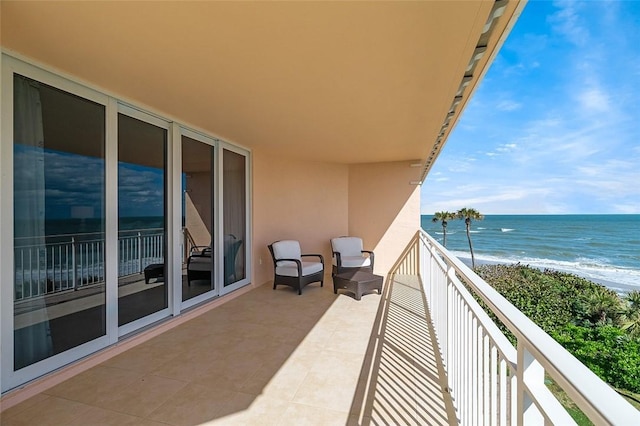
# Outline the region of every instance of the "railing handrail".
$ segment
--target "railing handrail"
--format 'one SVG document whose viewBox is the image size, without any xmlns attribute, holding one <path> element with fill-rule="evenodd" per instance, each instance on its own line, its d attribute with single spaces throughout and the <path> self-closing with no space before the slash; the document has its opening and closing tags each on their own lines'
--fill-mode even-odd
<svg viewBox="0 0 640 426">
<path fill-rule="evenodd" d="M 95 231 L 97 232 L 75 233 L 69 233 L 57 234 L 45 235 L 42 237 L 51 239 L 53 238 L 70 237 L 74 237 L 95 235 L 104 234 L 104 231 Z M 146 233 L 151 231 L 155 232 L 160 231 L 164 232 L 164 228 L 140 228 L 138 229 L 120 229 L 118 232 L 119 234 L 124 233 L 131 233 L 144 232 Z M 15 241 L 21 240 L 38 238 L 40 237 L 14 237 Z M 22 247 L 28 247 L 26 246 L 19 246 Z"/>
<path fill-rule="evenodd" d="M 491 310 L 517 338 L 519 349 L 522 344 L 577 405 L 591 420 L 605 424 L 640 424 L 640 412 L 624 400 L 621 396 L 531 320 L 460 260 L 451 254 L 432 237 L 422 230 L 418 230 L 421 235 L 456 272 L 488 306 Z"/>
</svg>

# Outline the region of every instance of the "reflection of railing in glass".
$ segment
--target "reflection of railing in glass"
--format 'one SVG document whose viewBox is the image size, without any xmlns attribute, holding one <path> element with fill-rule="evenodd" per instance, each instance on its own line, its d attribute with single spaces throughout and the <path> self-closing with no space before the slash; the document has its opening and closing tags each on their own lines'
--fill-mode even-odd
<svg viewBox="0 0 640 426">
<path fill-rule="evenodd" d="M 101 234 L 81 234 L 48 236 L 49 243 L 42 245 L 19 245 L 21 238 L 16 238 L 15 257 L 15 301 L 23 300 L 55 293 L 82 288 L 104 283 L 104 239 Z M 119 277 L 142 273 L 145 267 L 153 263 L 162 263 L 164 258 L 164 234 L 161 228 L 121 231 L 118 242 L 119 252 Z"/>
</svg>

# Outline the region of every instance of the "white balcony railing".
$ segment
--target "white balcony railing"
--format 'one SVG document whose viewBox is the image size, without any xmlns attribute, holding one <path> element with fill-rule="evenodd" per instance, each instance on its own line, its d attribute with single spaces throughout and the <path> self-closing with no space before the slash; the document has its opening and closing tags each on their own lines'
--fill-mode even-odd
<svg viewBox="0 0 640 426">
<path fill-rule="evenodd" d="M 458 422 L 463 425 L 552 424 L 570 425 L 576 424 L 545 384 L 545 374 L 558 384 L 572 401 L 596 424 L 640 425 L 640 412 L 631 405 L 457 258 L 453 256 L 430 236 L 420 230 L 393 272 L 404 274 L 417 274 L 421 277 L 447 379 L 447 386 L 455 406 Z M 478 296 L 518 339 L 515 348 L 475 300 L 468 288 Z"/>
<path fill-rule="evenodd" d="M 46 237 L 56 242 L 41 244 L 21 244 L 19 239 L 15 239 L 18 243 L 14 249 L 15 263 L 15 301 L 25 300 L 61 292 L 104 283 L 105 276 L 104 269 L 104 238 L 99 234 L 75 234 L 66 236 L 56 235 Z M 142 273 L 148 264 L 164 262 L 164 233 L 162 229 L 146 229 L 144 230 L 121 231 L 118 240 L 118 269 L 119 277 Z"/>
</svg>

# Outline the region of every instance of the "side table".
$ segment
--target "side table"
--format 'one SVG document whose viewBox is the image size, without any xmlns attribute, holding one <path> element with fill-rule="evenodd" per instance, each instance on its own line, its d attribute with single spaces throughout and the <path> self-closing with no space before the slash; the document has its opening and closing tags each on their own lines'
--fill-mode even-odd
<svg viewBox="0 0 640 426">
<path fill-rule="evenodd" d="M 382 294 L 382 287 L 383 277 L 372 273 L 360 270 L 357 270 L 352 272 L 344 272 L 333 276 L 334 290 L 334 294 L 337 294 L 337 289 L 343 289 L 355 294 L 355 300 L 360 300 L 362 295 L 370 293 L 374 290 L 378 290 L 378 294 Z"/>
</svg>

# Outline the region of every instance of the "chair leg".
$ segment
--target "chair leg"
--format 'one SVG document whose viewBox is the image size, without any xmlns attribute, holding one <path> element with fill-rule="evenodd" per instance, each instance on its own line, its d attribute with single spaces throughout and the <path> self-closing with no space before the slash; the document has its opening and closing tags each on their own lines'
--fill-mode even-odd
<svg viewBox="0 0 640 426">
<path fill-rule="evenodd" d="M 276 288 L 276 284 L 274 280 L 273 290 L 277 289 Z"/>
<path fill-rule="evenodd" d="M 301 289 L 302 288 L 299 282 L 298 284 L 298 295 L 301 295 L 302 294 Z"/>
</svg>

